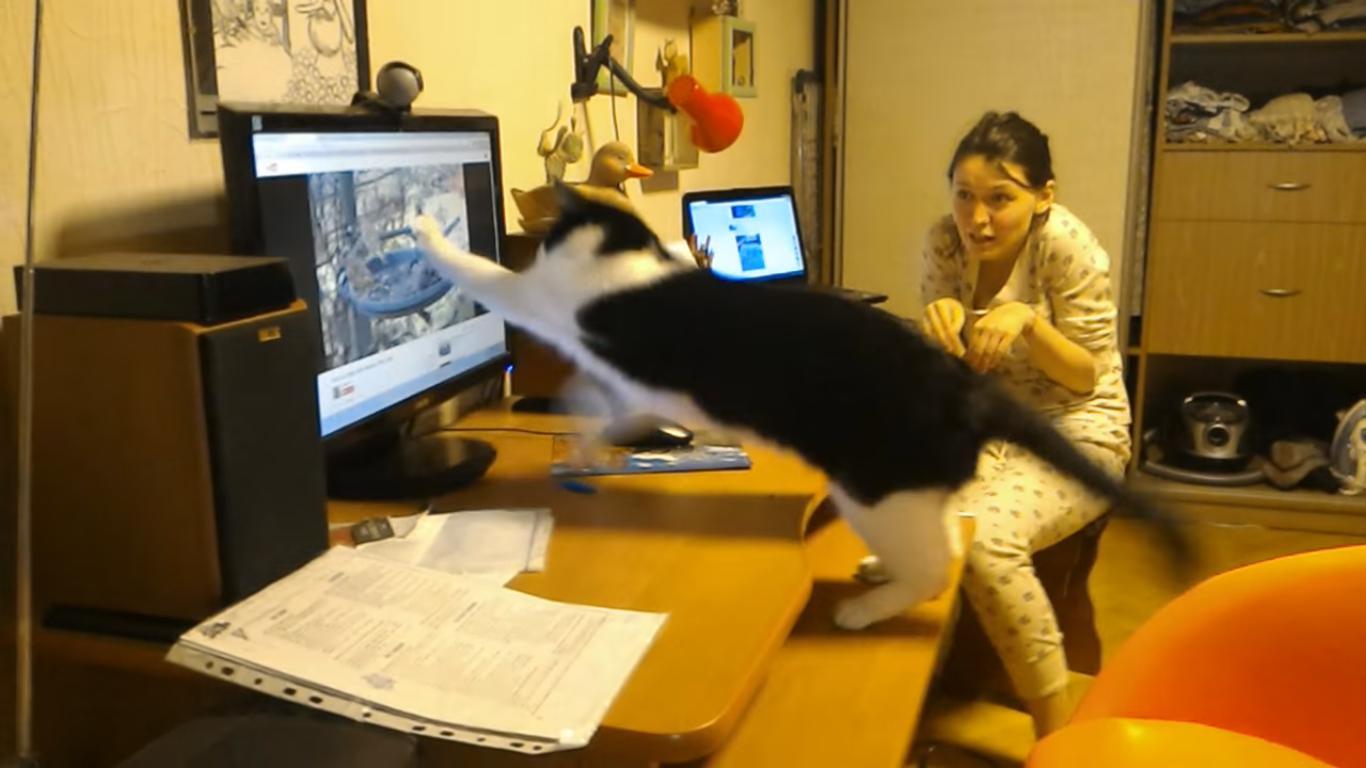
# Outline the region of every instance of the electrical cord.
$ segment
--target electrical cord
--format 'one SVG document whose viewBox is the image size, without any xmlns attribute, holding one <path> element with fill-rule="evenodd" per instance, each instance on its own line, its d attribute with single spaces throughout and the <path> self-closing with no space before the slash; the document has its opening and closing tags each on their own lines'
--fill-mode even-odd
<svg viewBox="0 0 1366 768">
<path fill-rule="evenodd" d="M 609 92 L 608 96 L 610 100 L 613 123 L 614 135 L 614 140 L 620 141 L 620 134 L 617 113 L 617 109 L 615 83 L 615 76 L 611 68 L 612 67 L 608 67 L 609 81 Z"/>
<path fill-rule="evenodd" d="M 452 432 L 456 433 L 467 432 L 490 432 L 513 433 L 543 436 L 571 436 L 581 434 L 577 431 L 571 431 L 534 430 L 534 429 L 506 427 L 445 427 L 438 431 L 443 432 Z"/>
<path fill-rule="evenodd" d="M 23 275 L 21 295 L 20 362 L 18 389 L 18 485 L 16 497 L 16 607 L 16 714 L 14 726 L 18 766 L 38 765 L 34 744 L 33 642 L 32 529 L 34 372 L 33 365 L 35 294 L 35 240 L 38 124 L 43 5 L 42 0 L 34 0 L 28 148 L 27 191 Z"/>
</svg>

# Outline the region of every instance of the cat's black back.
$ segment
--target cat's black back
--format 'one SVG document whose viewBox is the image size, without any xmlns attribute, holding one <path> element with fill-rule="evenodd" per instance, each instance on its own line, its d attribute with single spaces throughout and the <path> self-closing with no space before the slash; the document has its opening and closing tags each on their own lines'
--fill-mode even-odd
<svg viewBox="0 0 1366 768">
<path fill-rule="evenodd" d="M 607 295 L 585 306 L 578 316 L 587 347 L 627 375 L 651 387 L 685 393 L 720 423 L 741 426 L 795 451 L 825 471 L 859 501 L 872 502 L 894 491 L 930 487 L 956 487 L 972 477 L 983 441 L 980 398 L 985 382 L 959 361 L 939 351 L 903 321 L 877 309 L 830 294 L 801 287 L 726 281 L 703 271 L 686 271 L 649 286 Z"/>
<path fill-rule="evenodd" d="M 543 247 L 548 251 L 554 251 L 567 238 L 577 230 L 585 226 L 592 226 L 600 230 L 604 237 L 597 247 L 598 255 L 605 256 L 625 252 L 652 252 L 663 261 L 668 259 L 667 253 L 655 233 L 632 213 L 611 206 L 593 202 L 580 197 L 563 184 L 556 181 L 556 193 L 563 209 L 545 237 Z"/>
</svg>

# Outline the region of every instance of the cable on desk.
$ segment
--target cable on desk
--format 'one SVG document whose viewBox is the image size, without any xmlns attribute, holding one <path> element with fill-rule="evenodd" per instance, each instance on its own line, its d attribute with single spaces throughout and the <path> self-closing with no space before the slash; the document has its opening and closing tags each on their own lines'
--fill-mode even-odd
<svg viewBox="0 0 1366 768">
<path fill-rule="evenodd" d="M 576 431 L 556 431 L 506 427 L 447 427 L 439 429 L 442 432 L 498 432 L 515 433 L 544 436 L 571 436 L 581 434 Z"/>
</svg>

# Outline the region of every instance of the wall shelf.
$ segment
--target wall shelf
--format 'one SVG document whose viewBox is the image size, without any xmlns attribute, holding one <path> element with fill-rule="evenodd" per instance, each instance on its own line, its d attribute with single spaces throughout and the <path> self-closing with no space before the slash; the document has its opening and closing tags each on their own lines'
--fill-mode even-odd
<svg viewBox="0 0 1366 768">
<path fill-rule="evenodd" d="M 1136 469 L 1127 481 L 1130 487 L 1164 501 L 1255 507 L 1285 511 L 1311 511 L 1358 516 L 1366 523 L 1366 495 L 1352 496 L 1309 490 L 1296 490 L 1284 491 L 1265 483 L 1247 486 L 1229 487 L 1200 485 L 1159 478 Z"/>
<path fill-rule="evenodd" d="M 1171 45 L 1246 45 L 1269 44 L 1310 44 L 1366 42 L 1366 30 L 1351 30 L 1347 31 L 1329 31 L 1313 33 L 1301 32 L 1266 33 L 1190 33 L 1174 32 L 1171 37 Z"/>
<path fill-rule="evenodd" d="M 1261 142 L 1206 142 L 1164 143 L 1160 145 L 1160 150 L 1171 152 L 1196 151 L 1275 151 L 1298 152 L 1361 152 L 1366 151 L 1366 140 L 1348 143 L 1296 144 Z"/>
</svg>

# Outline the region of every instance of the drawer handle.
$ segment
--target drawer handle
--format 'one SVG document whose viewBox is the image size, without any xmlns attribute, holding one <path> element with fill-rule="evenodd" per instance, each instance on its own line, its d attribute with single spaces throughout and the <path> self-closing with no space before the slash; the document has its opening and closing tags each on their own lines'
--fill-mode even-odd
<svg viewBox="0 0 1366 768">
<path fill-rule="evenodd" d="M 1273 190 L 1286 192 L 1301 191 L 1305 190 L 1311 187 L 1311 183 L 1301 182 L 1281 182 L 1267 185 Z"/>
<path fill-rule="evenodd" d="M 1263 288 L 1259 291 L 1265 295 L 1274 298 L 1290 298 L 1298 295 L 1302 292 L 1301 289 L 1277 288 Z"/>
</svg>

